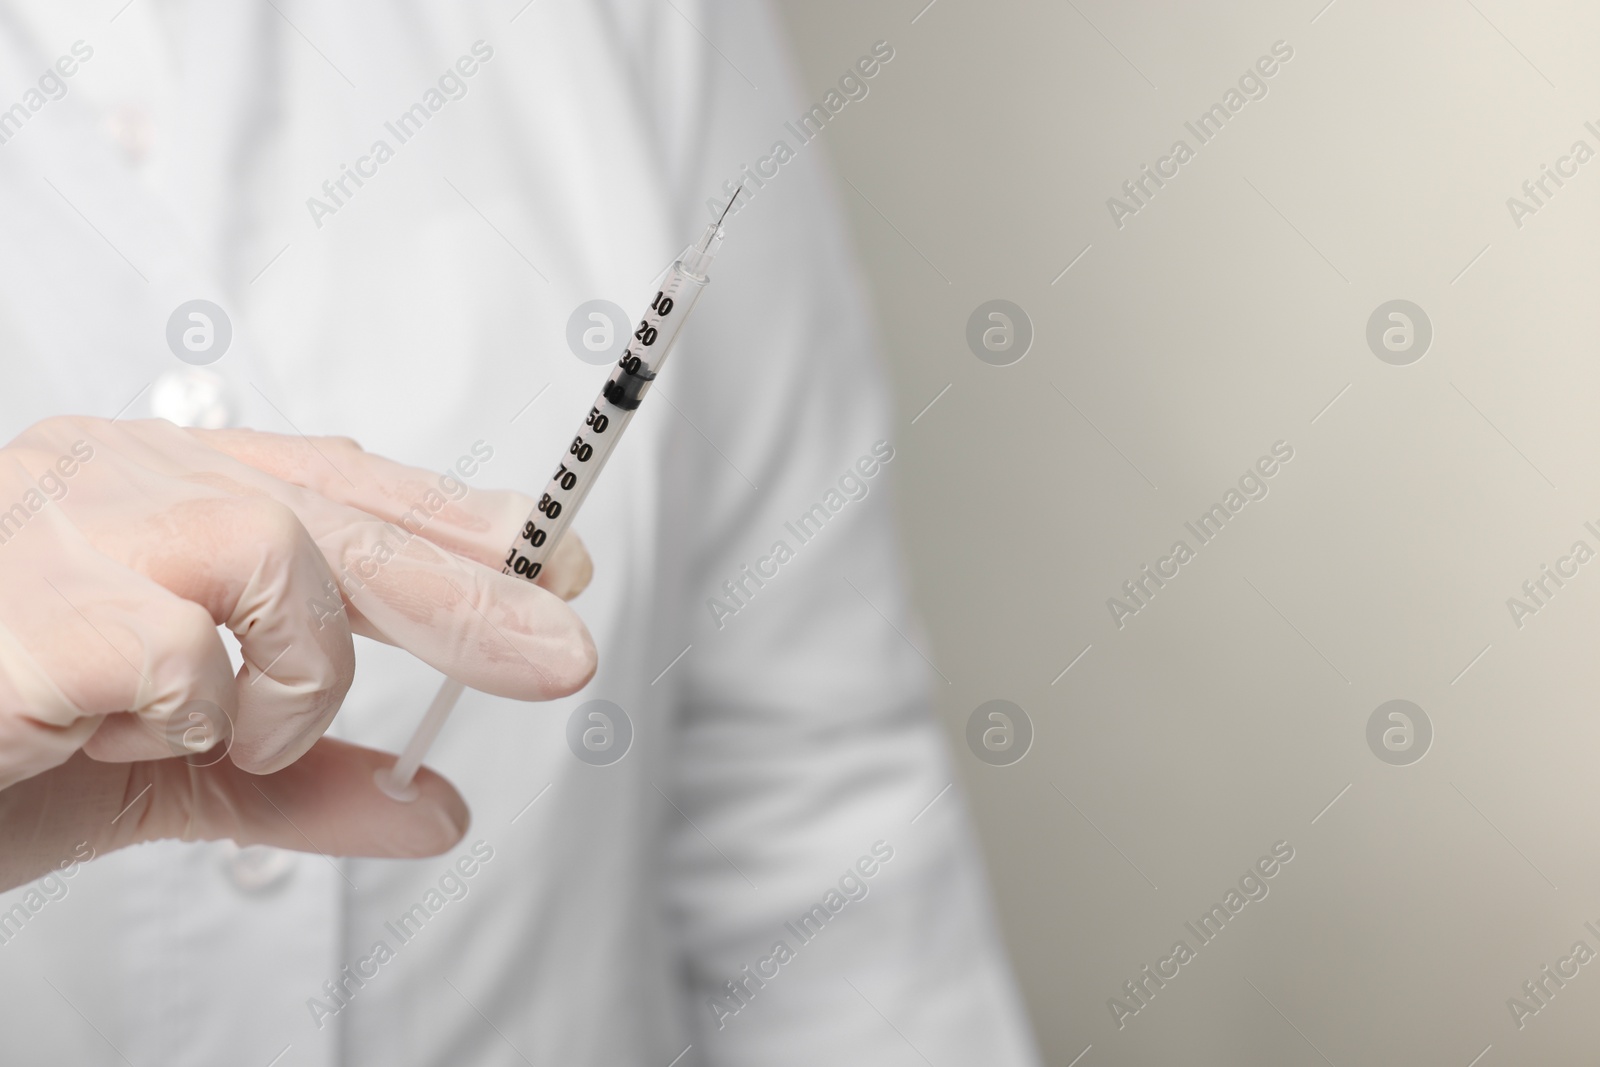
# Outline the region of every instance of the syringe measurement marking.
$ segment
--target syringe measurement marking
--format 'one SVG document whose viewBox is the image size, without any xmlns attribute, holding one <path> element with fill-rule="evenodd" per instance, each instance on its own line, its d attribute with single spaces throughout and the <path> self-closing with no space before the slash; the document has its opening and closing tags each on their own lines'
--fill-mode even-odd
<svg viewBox="0 0 1600 1067">
<path fill-rule="evenodd" d="M 616 405 L 608 396 L 613 393 L 629 398 L 620 383 L 625 375 L 640 378 L 639 393 L 633 397 L 635 407 L 654 376 L 642 355 L 633 351 L 634 343 L 629 343 L 607 383 L 605 404 L 621 414 L 614 416 L 602 413 L 598 407 L 592 407 L 586 421 L 592 440 L 586 441 L 580 432 L 569 446 L 569 455 L 584 466 L 569 469 L 565 462 L 559 465 L 536 509 L 554 524 L 580 481 L 587 488 L 592 467 L 588 466 L 595 451 L 594 438 L 605 433 L 615 418 L 627 419 L 634 410 Z M 668 291 L 676 292 L 680 278 L 674 278 L 663 291 L 658 291 L 650 306 L 653 315 L 647 314 L 633 335 L 633 340 L 647 348 L 654 345 L 661 325 L 672 312 L 676 302 Z M 543 565 L 518 551 L 518 545 L 513 544 L 502 572 L 532 580 L 541 573 Z M 536 550 L 547 543 L 551 528 L 541 529 L 531 520 L 524 524 L 519 540 Z M 643 369 L 648 379 L 639 373 Z"/>
</svg>

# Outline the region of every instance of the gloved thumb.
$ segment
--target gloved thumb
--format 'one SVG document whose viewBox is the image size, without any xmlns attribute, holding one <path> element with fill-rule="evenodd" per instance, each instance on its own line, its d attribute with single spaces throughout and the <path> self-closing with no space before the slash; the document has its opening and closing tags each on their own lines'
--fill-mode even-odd
<svg viewBox="0 0 1600 1067">
<path fill-rule="evenodd" d="M 414 781 L 420 795 L 414 803 L 397 804 L 377 789 L 373 773 L 392 764 L 394 756 L 323 737 L 298 761 L 270 775 L 241 772 L 229 759 L 201 768 L 179 759 L 124 763 L 102 763 L 77 752 L 65 763 L 0 791 L 0 824 L 9 829 L 7 846 L 0 854 L 0 890 L 9 889 L 85 858 L 146 841 L 175 838 L 187 841 L 231 839 L 242 845 L 259 844 L 336 856 L 416 858 L 444 853 L 462 839 L 471 820 L 466 804 L 451 783 L 424 767 Z"/>
</svg>

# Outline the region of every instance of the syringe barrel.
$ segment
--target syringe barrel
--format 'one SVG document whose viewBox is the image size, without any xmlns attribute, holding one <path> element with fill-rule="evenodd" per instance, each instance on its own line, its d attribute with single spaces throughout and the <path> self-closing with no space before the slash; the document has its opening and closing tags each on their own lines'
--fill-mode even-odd
<svg viewBox="0 0 1600 1067">
<path fill-rule="evenodd" d="M 707 272 L 715 247 L 704 250 L 692 245 L 670 268 L 628 344 L 532 512 L 520 530 L 504 562 L 503 572 L 535 582 L 587 495 L 670 352 L 686 319 L 709 280 Z"/>
</svg>

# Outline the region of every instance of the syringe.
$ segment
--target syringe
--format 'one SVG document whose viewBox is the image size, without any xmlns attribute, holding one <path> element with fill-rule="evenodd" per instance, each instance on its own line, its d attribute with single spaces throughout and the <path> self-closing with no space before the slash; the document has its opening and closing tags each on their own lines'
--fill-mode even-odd
<svg viewBox="0 0 1600 1067">
<path fill-rule="evenodd" d="M 663 365 L 687 317 L 710 279 L 707 272 L 723 238 L 721 223 L 742 189 L 741 185 L 717 221 L 672 264 L 615 368 L 588 412 L 536 506 L 523 525 L 505 559 L 503 573 L 534 582 L 567 529 Z M 411 782 L 465 688 L 461 682 L 446 678 L 395 765 L 374 775 L 380 788 L 395 800 L 410 801 L 418 795 Z"/>
</svg>

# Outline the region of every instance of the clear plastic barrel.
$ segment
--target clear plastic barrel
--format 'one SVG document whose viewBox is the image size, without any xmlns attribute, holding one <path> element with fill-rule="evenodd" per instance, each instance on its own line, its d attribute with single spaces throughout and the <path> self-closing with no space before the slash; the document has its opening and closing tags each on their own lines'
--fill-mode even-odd
<svg viewBox="0 0 1600 1067">
<path fill-rule="evenodd" d="M 709 280 L 705 272 L 716 249 L 717 237 L 711 233 L 707 239 L 685 251 L 667 272 L 628 345 L 571 442 L 531 514 L 520 530 L 504 561 L 503 572 L 534 582 L 588 493 L 672 349 L 680 329 Z"/>
</svg>

